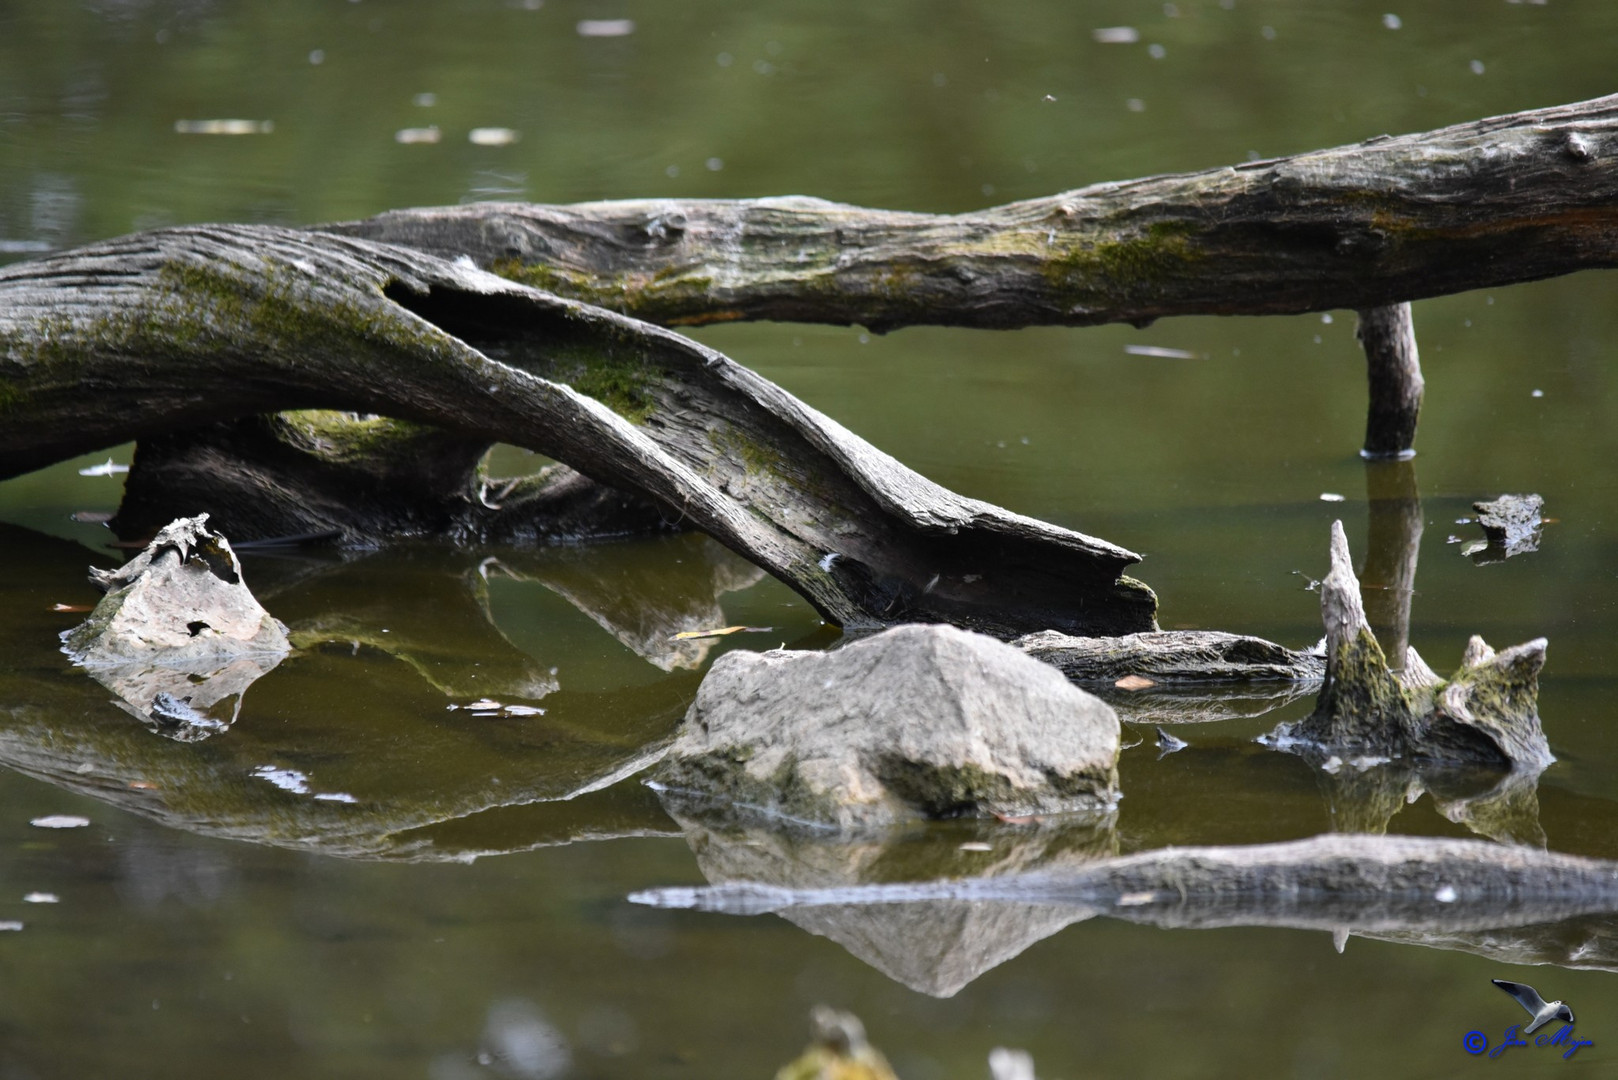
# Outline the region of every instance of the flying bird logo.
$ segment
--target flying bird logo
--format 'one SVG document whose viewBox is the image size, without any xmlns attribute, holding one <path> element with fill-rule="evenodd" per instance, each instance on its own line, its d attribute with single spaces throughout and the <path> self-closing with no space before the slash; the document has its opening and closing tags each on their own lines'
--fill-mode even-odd
<svg viewBox="0 0 1618 1080">
<path fill-rule="evenodd" d="M 1575 1022 L 1572 1010 L 1561 1000 L 1546 1002 L 1538 992 L 1528 985 L 1493 978 L 1492 983 L 1512 996 L 1533 1018 L 1522 1034 L 1530 1034 L 1553 1019 L 1560 1019 L 1570 1024 Z"/>
</svg>

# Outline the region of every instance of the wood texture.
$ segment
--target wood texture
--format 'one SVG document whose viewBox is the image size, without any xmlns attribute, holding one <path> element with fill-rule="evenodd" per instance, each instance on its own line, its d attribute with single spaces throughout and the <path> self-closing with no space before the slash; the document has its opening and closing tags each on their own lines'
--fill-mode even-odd
<svg viewBox="0 0 1618 1080">
<path fill-rule="evenodd" d="M 0 477 L 109 445 L 237 416 L 299 408 L 351 409 L 427 424 L 453 435 L 521 445 L 560 460 L 599 482 L 645 496 L 673 522 L 690 522 L 796 588 L 831 621 L 854 627 L 913 621 L 952 622 L 1007 636 L 1048 628 L 1103 635 L 1155 628 L 1155 598 L 1145 586 L 1119 575 L 1138 556 L 1118 546 L 956 495 L 924 479 L 769 382 L 711 349 L 665 330 L 405 248 L 273 227 L 217 226 L 155 231 L 0 270 Z"/>
<path fill-rule="evenodd" d="M 543 288 L 669 326 L 756 318 L 865 325 L 877 330 L 920 324 L 1004 328 L 1039 324 L 1088 325 L 1192 314 L 1284 314 L 1336 308 L 1365 309 L 1618 264 L 1618 99 L 1618 95 L 1406 135 L 1200 172 L 1115 182 L 954 216 L 874 210 L 800 197 L 730 200 L 658 199 L 548 206 L 511 203 L 395 211 L 322 229 L 400 244 L 448 257 L 467 256 L 481 266 Z"/>
</svg>

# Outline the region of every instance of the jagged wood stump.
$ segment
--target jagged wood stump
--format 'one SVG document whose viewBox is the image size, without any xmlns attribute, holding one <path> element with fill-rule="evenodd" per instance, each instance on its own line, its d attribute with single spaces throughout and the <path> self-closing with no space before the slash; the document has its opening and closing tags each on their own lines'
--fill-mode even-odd
<svg viewBox="0 0 1618 1080">
<path fill-rule="evenodd" d="M 1321 586 L 1321 606 L 1327 633 L 1326 673 L 1316 710 L 1304 720 L 1278 727 L 1269 740 L 1281 748 L 1344 756 L 1484 764 L 1538 772 L 1553 761 L 1537 713 L 1538 674 L 1543 665 L 1547 643 L 1542 637 L 1496 654 L 1480 637 L 1472 636 L 1456 674 L 1442 681 L 1411 648 L 1402 674 L 1392 673 L 1367 621 L 1341 521 L 1332 526 L 1330 571 Z"/>
</svg>

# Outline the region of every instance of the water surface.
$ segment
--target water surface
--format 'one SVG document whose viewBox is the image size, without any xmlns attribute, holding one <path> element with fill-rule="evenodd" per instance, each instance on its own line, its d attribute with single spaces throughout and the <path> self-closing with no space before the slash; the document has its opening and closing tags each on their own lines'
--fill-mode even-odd
<svg viewBox="0 0 1618 1080">
<path fill-rule="evenodd" d="M 231 731 L 196 745 L 151 736 L 57 654 L 55 635 L 78 618 L 50 606 L 94 602 L 84 568 L 120 562 L 105 529 L 69 515 L 116 508 L 120 479 L 78 475 L 122 446 L 0 484 L 0 640 L 0 918 L 25 924 L 0 936 L 0 1076 L 765 1077 L 800 1049 L 810 1004 L 855 1010 L 907 1080 L 981 1076 L 991 1046 L 1029 1048 L 1043 1077 L 1452 1075 L 1474 1067 L 1545 1076 L 1574 1065 L 1539 1050 L 1487 1063 L 1465 1056 L 1461 1035 L 1519 1021 L 1489 977 L 1524 980 L 1575 1006 L 1586 1068 L 1618 1052 L 1618 985 L 1608 973 L 1353 936 L 1340 956 L 1324 934 L 1272 929 L 1169 931 L 1108 920 L 1001 919 L 1005 956 L 979 970 L 956 948 L 993 919 L 939 925 L 930 940 L 633 907 L 631 890 L 704 881 L 702 861 L 811 873 L 767 840 L 731 846 L 670 815 L 635 777 L 612 781 L 673 730 L 712 658 L 731 648 L 823 647 L 836 637 L 794 593 L 695 536 L 526 552 L 412 546 L 378 553 L 244 555 L 247 578 L 275 615 L 324 637 L 253 686 Z M 1384 6 L 1299 0 L 1155 3 L 723 3 L 95 2 L 0 7 L 0 257 L 8 260 L 157 225 L 204 221 L 319 222 L 465 200 L 807 194 L 879 206 L 950 212 L 1130 176 L 1219 165 L 1608 93 L 1618 8 L 1592 0 L 1529 4 L 1400 0 L 1389 30 Z M 1165 627 L 1212 627 L 1312 643 L 1329 522 L 1339 515 L 1363 558 L 1372 514 L 1362 462 L 1363 370 L 1349 311 L 1283 319 L 1168 319 L 1153 326 L 1003 333 L 759 325 L 713 328 L 699 335 L 941 484 L 1141 550 Z M 1550 849 L 1617 858 L 1618 419 L 1612 274 L 1592 273 L 1416 304 L 1428 393 L 1413 470 L 1424 518 L 1409 639 L 1438 671 L 1451 670 L 1472 632 L 1497 645 L 1551 639 L 1540 709 L 1557 761 L 1537 785 L 1538 821 Z M 1306 698 L 1260 718 L 1178 729 L 1190 748 L 1159 760 L 1150 726 L 1129 729 L 1116 820 L 1071 836 L 959 822 L 912 830 L 864 857 L 874 879 L 934 876 L 1173 844 L 1258 842 L 1307 836 L 1360 820 L 1325 777 L 1250 740 L 1310 707 Z M 1481 568 L 1459 554 L 1472 500 L 1532 490 L 1555 518 L 1538 553 Z M 1426 794 L 1385 821 L 1394 833 L 1471 835 Z M 688 648 L 666 638 L 710 622 L 775 628 Z M 269 120 L 266 134 L 182 135 L 176 120 Z M 486 695 L 545 712 L 481 718 L 447 707 Z M 960 977 L 926 984 L 906 963 L 930 949 Z M 581 37 L 580 19 L 633 19 L 629 35 Z M 88 816 L 87 828 L 47 832 L 28 823 L 52 812 Z M 1604 924 L 1566 928 L 1567 953 L 1612 936 Z M 1097 44 L 1093 29 L 1137 26 L 1137 44 Z M 305 777 L 303 795 L 254 774 L 266 766 Z M 1129 344 L 1189 350 L 1194 361 L 1128 355 Z M 513 130 L 507 145 L 474 145 L 470 130 Z M 432 127 L 440 141 L 401 143 L 397 131 Z"/>
</svg>

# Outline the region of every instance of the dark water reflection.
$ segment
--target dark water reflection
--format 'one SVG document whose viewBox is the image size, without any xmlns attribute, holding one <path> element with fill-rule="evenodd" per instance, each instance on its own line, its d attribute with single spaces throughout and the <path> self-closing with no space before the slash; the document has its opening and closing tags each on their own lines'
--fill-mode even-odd
<svg viewBox="0 0 1618 1080">
<path fill-rule="evenodd" d="M 84 567 L 117 563 L 105 531 L 68 515 L 116 508 L 118 479 L 77 475 L 106 452 L 0 485 L 0 920 L 25 924 L 0 936 L 0 1076 L 768 1076 L 802 1044 L 804 1012 L 819 1000 L 855 1010 L 907 1080 L 979 1075 L 992 1045 L 1028 1047 L 1044 1075 L 1450 1075 L 1468 1066 L 1459 1036 L 1516 1022 L 1489 977 L 1524 980 L 1574 1004 L 1591 1061 L 1618 1046 L 1611 922 L 1584 917 L 1544 934 L 1355 933 L 1340 956 L 1319 930 L 1232 927 L 1193 933 L 1105 920 L 934 911 L 912 922 L 940 932 L 928 953 L 899 912 L 865 922 L 725 918 L 628 906 L 628 892 L 746 873 L 796 883 L 955 876 L 1177 844 L 1270 842 L 1352 825 L 1433 836 L 1492 836 L 1617 859 L 1618 416 L 1611 275 L 1588 275 L 1415 305 L 1429 393 L 1413 468 L 1368 471 L 1359 458 L 1365 378 L 1349 314 L 1001 334 L 782 326 L 719 326 L 701 335 L 941 484 L 1143 550 L 1165 627 L 1211 627 L 1312 644 L 1329 521 L 1344 518 L 1379 632 L 1446 670 L 1474 632 L 1497 645 L 1550 637 L 1541 711 L 1557 762 L 1529 789 L 1421 779 L 1325 772 L 1250 741 L 1312 702 L 1220 700 L 1220 722 L 1175 728 L 1190 748 L 1158 758 L 1151 727 L 1185 704 L 1137 696 L 1117 819 L 1082 839 L 952 822 L 852 854 L 718 828 L 670 813 L 636 781 L 609 782 L 672 731 L 706 666 L 725 649 L 829 642 L 805 603 L 697 537 L 531 552 L 412 548 L 347 557 L 246 555 L 246 576 L 270 610 L 300 633 L 301 651 L 247 689 L 232 730 L 194 745 L 152 736 L 56 652 L 56 634 L 78 618 L 50 606 L 93 602 Z M 1226 163 L 1607 93 L 1618 7 L 1400 2 L 1396 32 L 1376 8 L 1294 0 L 1156 3 L 600 5 L 298 2 L 15 3 L 0 7 L 0 260 L 175 221 L 324 221 L 514 191 L 534 200 L 801 193 L 895 207 L 955 211 L 1106 179 Z M 1473 499 L 1541 493 L 1551 518 L 1538 552 L 1483 567 L 1461 556 Z M 177 119 L 273 120 L 267 135 L 180 135 Z M 673 642 L 672 632 L 737 624 L 774 627 L 771 636 Z M 545 712 L 481 717 L 446 707 L 487 697 Z M 627 37 L 581 38 L 580 18 L 634 18 Z M 47 812 L 86 815 L 88 828 L 50 832 L 27 824 Z M 1091 29 L 1136 25 L 1138 45 L 1096 45 Z M 1127 355 L 1129 344 L 1191 350 L 1202 362 Z M 253 775 L 263 765 L 303 775 L 306 794 Z M 1526 1058 L 1489 1064 L 1527 1076 L 1567 1064 Z M 474 145 L 472 127 L 514 128 L 510 145 Z M 431 125 L 439 143 L 398 143 L 397 130 Z"/>
</svg>

